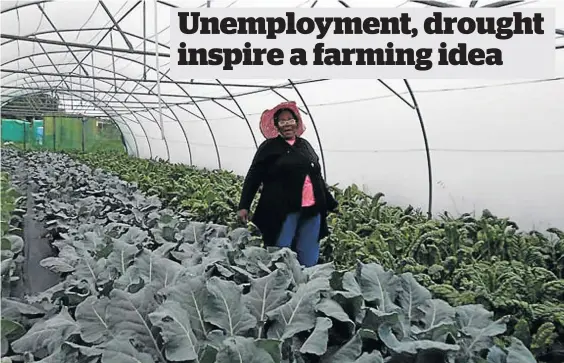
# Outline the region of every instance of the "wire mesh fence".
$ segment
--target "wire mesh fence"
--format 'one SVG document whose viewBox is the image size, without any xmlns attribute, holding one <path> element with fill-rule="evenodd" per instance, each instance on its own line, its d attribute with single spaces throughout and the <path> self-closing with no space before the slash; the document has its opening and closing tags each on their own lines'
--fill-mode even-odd
<svg viewBox="0 0 564 363">
<path fill-rule="evenodd" d="M 64 115 L 48 115 L 39 120 L 2 119 L 1 137 L 3 143 L 9 142 L 25 149 L 61 151 L 77 151 L 90 152 L 98 150 L 113 150 L 121 152 L 126 151 L 121 131 L 114 123 L 96 118 Z"/>
</svg>

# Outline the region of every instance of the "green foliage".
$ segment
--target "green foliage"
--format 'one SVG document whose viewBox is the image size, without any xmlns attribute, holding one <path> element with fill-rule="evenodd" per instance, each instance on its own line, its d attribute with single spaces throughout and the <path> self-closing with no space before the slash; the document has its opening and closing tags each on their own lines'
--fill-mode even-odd
<svg viewBox="0 0 564 363">
<path fill-rule="evenodd" d="M 400 362 L 404 363 L 471 362 L 495 363 L 500 361 L 534 363 L 533 354 L 518 340 L 512 337 L 504 347 L 495 343 L 508 328 L 509 317 L 499 318 L 479 304 L 452 306 L 445 301 L 437 299 L 408 272 L 399 274 L 378 264 L 358 262 L 350 271 L 338 271 L 332 262 L 303 269 L 290 249 L 264 249 L 253 245 L 249 232 L 243 228 L 231 230 L 223 225 L 192 221 L 162 206 L 158 198 L 144 195 L 134 186 L 99 170 L 95 171 L 61 154 L 31 152 L 25 156 L 27 182 L 35 186 L 33 201 L 36 218 L 47 225 L 59 256 L 42 259 L 41 265 L 60 275 L 61 283 L 24 301 L 2 298 L 3 355 L 11 359 L 24 356 L 26 361 L 112 363 L 132 362 L 263 363 L 367 363 Z M 17 167 L 22 161 L 15 152 L 3 161 L 13 173 L 22 173 Z"/>
<path fill-rule="evenodd" d="M 4 296 L 9 295 L 13 284 L 20 280 L 20 270 L 23 259 L 22 255 L 24 244 L 22 237 L 22 216 L 24 211 L 20 209 L 21 205 L 24 200 L 12 185 L 8 173 L 2 172 L 0 176 L 1 208 L 1 232 L 0 236 L 1 246 L 1 267 L 0 271 L 2 294 Z M 19 324 L 9 319 L 5 319 L 5 314 L 2 314 L 2 319 L 0 327 L 0 345 L 3 356 L 7 350 L 7 346 L 8 339 L 18 337 L 26 331 Z"/>
<path fill-rule="evenodd" d="M 12 215 L 12 213 L 16 207 L 16 201 L 20 194 L 11 186 L 9 174 L 5 172 L 1 172 L 0 177 L 1 209 L 1 238 L 9 231 L 10 227 L 10 222 Z"/>
<path fill-rule="evenodd" d="M 381 193 L 371 197 L 354 185 L 344 189 L 332 188 L 340 204 L 338 212 L 328 217 L 332 234 L 322 242 L 322 263 L 332 263 L 339 270 L 355 269 L 358 261 L 366 264 L 375 263 L 398 274 L 411 273 L 416 281 L 431 292 L 434 298 L 442 299 L 453 306 L 481 304 L 495 313 L 494 319 L 511 316 L 503 342 L 510 345 L 512 336 L 522 339 L 538 358 L 550 353 L 556 342 L 564 340 L 564 313 L 563 292 L 564 264 L 564 232 L 554 228 L 542 233 L 535 231 L 523 232 L 512 220 L 497 217 L 485 209 L 480 218 L 466 213 L 456 218 L 445 212 L 440 218 L 429 220 L 423 212 L 410 206 L 406 208 L 387 205 Z M 242 185 L 242 178 L 227 171 L 205 170 L 160 161 L 140 159 L 109 152 L 87 154 L 73 153 L 72 157 L 95 168 L 101 168 L 137 185 L 142 192 L 160 197 L 164 206 L 189 219 L 226 225 L 232 228 L 237 227 L 236 208 Z M 546 326 L 553 327 L 548 335 Z M 539 349 L 531 349 L 536 343 Z"/>
<path fill-rule="evenodd" d="M 9 294 L 12 286 L 15 283 L 21 278 L 19 271 L 23 260 L 22 254 L 24 245 L 23 236 L 23 215 L 26 211 L 21 208 L 25 200 L 12 185 L 8 173 L 1 172 L 1 230 L 0 234 L 1 248 L 1 267 L 0 272 L 2 291 L 3 294 Z"/>
<path fill-rule="evenodd" d="M 71 153 L 70 155 L 93 168 L 99 168 L 108 171 L 126 181 L 134 183 L 146 194 L 158 196 L 168 208 L 181 212 L 187 217 L 196 220 L 223 224 L 233 227 L 237 226 L 236 209 L 242 186 L 242 178 L 227 171 L 215 170 L 202 170 L 184 165 L 151 160 L 134 158 L 114 152 L 101 152 L 99 153 Z"/>
</svg>

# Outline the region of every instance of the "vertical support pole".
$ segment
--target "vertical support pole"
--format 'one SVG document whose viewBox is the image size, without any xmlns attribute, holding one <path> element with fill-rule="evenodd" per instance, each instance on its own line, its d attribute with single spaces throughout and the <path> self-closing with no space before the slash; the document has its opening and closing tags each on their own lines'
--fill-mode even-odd
<svg viewBox="0 0 564 363">
<path fill-rule="evenodd" d="M 53 151 L 56 151 L 56 124 L 57 116 L 53 116 Z"/>
<path fill-rule="evenodd" d="M 82 120 L 81 124 L 82 128 L 81 126 L 82 146 L 82 151 L 84 154 L 85 150 L 85 132 L 84 125 L 87 119 L 85 118 L 87 117 L 82 117 L 81 122 Z"/>
<path fill-rule="evenodd" d="M 143 0 L 143 49 L 144 53 L 143 58 L 143 80 L 146 80 L 147 71 L 146 70 L 146 63 L 147 65 L 146 56 L 146 40 L 147 42 L 146 33 L 146 0 Z"/>
<path fill-rule="evenodd" d="M 27 131 L 27 121 L 28 117 L 26 117 L 26 121 L 24 121 L 23 126 L 23 136 L 24 150 L 27 150 Z"/>
<path fill-rule="evenodd" d="M 72 112 L 74 111 L 74 105 L 73 101 L 74 97 L 73 98 L 74 93 L 73 90 L 73 86 L 74 82 L 69 83 L 70 89 L 71 92 L 69 96 L 70 96 L 70 104 Z M 81 74 L 79 68 L 79 75 Z"/>
<path fill-rule="evenodd" d="M 409 93 L 411 97 L 417 113 L 418 118 L 422 132 L 426 154 L 428 170 L 428 208 L 427 215 L 429 220 L 432 219 L 432 211 L 433 189 L 433 182 L 431 160 L 429 144 L 422 116 L 421 111 L 418 105 L 417 100 L 411 87 L 407 79 L 404 79 L 404 82 Z"/>
<path fill-rule="evenodd" d="M 92 78 L 92 89 L 93 95 L 92 97 L 95 101 L 96 99 L 96 95 L 95 80 L 94 65 L 94 52 L 92 52 L 91 55 L 91 64 L 93 77 Z"/>
<path fill-rule="evenodd" d="M 160 85 L 161 75 L 159 58 L 159 51 L 158 28 L 158 20 L 157 9 L 158 5 L 156 0 L 154 2 L 154 14 L 155 36 L 155 48 L 156 46 L 155 55 L 156 62 L 157 82 L 158 105 L 161 136 L 164 141 L 165 136 L 164 131 L 164 125 L 162 113 L 162 109 L 161 92 Z"/>
<path fill-rule="evenodd" d="M 112 49 L 112 53 L 111 51 L 112 57 L 112 68 L 114 76 L 114 92 L 118 93 L 117 92 L 117 84 L 116 77 L 115 62 L 114 51 L 113 36 L 113 32 L 110 32 L 110 42 Z"/>
</svg>

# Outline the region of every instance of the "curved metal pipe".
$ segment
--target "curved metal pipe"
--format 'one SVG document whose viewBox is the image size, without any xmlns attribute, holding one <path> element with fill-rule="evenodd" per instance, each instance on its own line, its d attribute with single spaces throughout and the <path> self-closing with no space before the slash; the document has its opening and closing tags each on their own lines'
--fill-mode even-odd
<svg viewBox="0 0 564 363">
<path fill-rule="evenodd" d="M 81 99 L 87 102 L 91 103 L 106 115 L 119 129 L 121 134 L 123 135 L 119 122 L 118 122 L 107 112 L 105 108 L 101 107 L 94 101 L 72 93 L 61 89 L 58 93 L 67 94 Z M 129 126 L 127 122 L 123 122 L 129 130 L 134 142 L 137 153 L 139 155 L 139 150 L 135 135 L 132 130 Z M 42 92 L 33 92 L 21 95 L 23 97 L 30 95 L 36 94 Z M 117 113 L 112 106 L 104 106 L 106 107 Z M 126 150 L 128 149 L 126 144 Z"/>
<path fill-rule="evenodd" d="M 309 117 L 312 123 L 316 135 L 320 150 L 323 169 L 324 179 L 327 180 L 327 175 L 326 170 L 325 159 L 322 145 L 315 121 L 314 121 L 312 113 L 309 108 L 305 100 L 301 94 L 297 87 L 291 79 L 288 79 L 288 80 L 301 100 L 305 107 L 307 111 Z"/>
<path fill-rule="evenodd" d="M 28 6 L 37 5 L 43 3 L 51 2 L 54 0 L 40 0 L 38 1 L 34 1 L 18 4 L 10 8 L 5 9 L 0 12 L 0 14 L 2 14 Z"/>
<path fill-rule="evenodd" d="M 136 124 L 139 124 L 143 131 L 146 136 L 147 141 L 151 159 L 152 157 L 152 148 L 146 131 L 143 126 L 141 121 L 137 120 Z M 91 85 L 87 84 L 83 84 L 74 82 L 70 79 L 64 81 L 68 84 L 82 86 L 87 89 L 91 90 L 95 89 Z M 177 122 L 185 135 L 185 131 L 183 126 L 175 112 L 169 108 L 171 112 L 175 118 L 170 118 Z M 151 110 L 146 107 L 137 97 L 130 95 L 136 99 L 136 103 L 140 103 L 145 110 L 150 113 L 154 120 L 154 115 L 152 115 Z M 190 158 L 190 163 L 192 163 L 192 159 L 191 150 L 189 142 L 187 138 L 185 138 L 186 140 Z M 117 100 L 117 102 L 122 104 L 125 108 L 129 109 L 125 102 L 116 97 L 112 97 Z M 30 76 L 28 77 L 20 78 L 17 80 L 25 79 L 34 78 L 39 76 Z M 100 80 L 100 82 L 113 86 L 109 81 Z M 133 111 L 130 112 L 134 116 L 142 116 Z M 112 95 L 112 93 L 106 93 L 102 91 L 99 93 L 106 95 Z M 170 156 L 168 149 L 168 140 L 165 144 L 167 147 L 167 152 Z M 71 95 L 77 95 L 73 92 L 70 92 Z M 41 80 L 42 83 L 47 83 L 43 80 Z M 47 65 L 43 65 L 38 67 L 48 66 Z M 14 81 L 7 83 L 10 84 L 14 82 Z M 71 65 L 75 63 L 73 63 L 67 63 Z M 59 80 L 51 80 L 55 82 Z M 78 94 L 82 91 L 77 91 Z M 53 90 L 56 91 L 61 91 L 59 90 Z M 143 84 L 142 86 L 146 88 Z M 99 99 L 101 101 L 105 100 Z M 117 88 L 123 89 L 119 87 Z"/>
<path fill-rule="evenodd" d="M 428 219 L 432 219 L 432 203 L 433 193 L 432 172 L 430 151 L 425 127 L 422 115 L 415 96 L 412 90 L 408 81 L 405 78 L 404 81 L 412 100 L 415 107 L 422 132 L 425 146 L 427 162 L 428 176 L 428 212 L 427 210 Z"/>
<path fill-rule="evenodd" d="M 256 138 L 252 130 L 252 128 L 248 119 L 245 113 L 239 103 L 236 99 L 224 84 L 218 79 L 215 80 L 222 86 L 222 87 L 226 92 L 229 96 L 231 100 L 235 103 L 242 115 L 246 123 L 251 134 L 256 148 L 258 149 L 258 146 Z"/>
<path fill-rule="evenodd" d="M 130 94 L 128 94 L 132 97 L 150 114 L 159 128 L 161 128 L 155 117 L 149 109 L 143 102 L 139 100 L 137 96 Z M 90 89 L 96 89 L 93 87 L 86 83 L 77 83 L 70 80 L 65 80 L 65 82 L 69 84 L 73 84 Z M 20 80 L 33 79 L 36 77 L 39 77 L 39 75 L 35 76 L 29 75 L 24 77 L 19 78 L 12 82 L 4 83 L 4 87 Z M 150 141 L 144 128 L 140 120 L 138 122 L 143 131 L 146 136 L 151 158 L 152 158 L 152 148 L 150 144 Z M 180 126 L 184 133 L 187 144 L 189 143 L 183 128 L 176 114 L 171 109 L 171 111 L 175 117 L 176 121 Z M 168 158 L 170 158 L 170 150 L 168 145 L 168 141 L 166 139 L 164 140 Z M 35 67 L 30 67 L 22 70 L 24 72 L 31 68 L 38 69 L 44 67 L 51 66 L 46 64 Z M 112 87 L 117 86 L 110 82 L 105 80 L 96 80 L 99 82 L 110 85 Z M 125 102 L 114 96 L 113 98 L 117 100 L 126 108 L 129 109 Z M 149 91 L 149 93 L 154 94 L 148 87 L 140 83 L 136 83 Z M 91 68 L 100 70 L 108 71 L 105 69 L 97 66 L 91 65 Z M 123 89 L 123 84 L 116 87 L 124 92 L 128 92 Z M 75 63 L 71 63 L 61 64 L 61 63 L 57 65 L 63 66 L 68 65 L 72 65 Z M 106 96 L 112 94 L 103 91 L 99 91 Z M 123 76 L 127 78 L 128 77 L 118 72 L 114 72 Z M 170 109 L 170 106 L 166 103 L 168 108 Z M 44 82 L 47 80 L 43 80 L 40 82 Z M 104 101 L 101 98 L 100 101 Z M 132 114 L 136 114 L 133 111 Z M 3 78 L 7 78 L 8 76 Z"/>
<path fill-rule="evenodd" d="M 183 133 L 187 146 L 189 154 L 190 163 L 192 166 L 192 155 L 190 143 L 186 134 L 186 132 L 175 111 L 170 107 L 166 101 L 164 101 L 168 108 L 174 116 L 174 120 L 180 127 Z M 86 83 L 78 83 L 66 78 L 65 83 L 72 84 L 94 90 L 95 88 Z M 3 81 L 4 87 L 20 80 L 33 79 L 41 75 L 27 75 L 26 77 L 22 77 L 12 82 L 4 83 Z M 145 107 L 144 103 L 140 101 L 138 97 L 129 93 L 129 97 L 132 97 L 150 113 L 151 110 Z M 136 83 L 136 85 L 145 88 L 149 93 L 154 95 L 154 92 L 142 83 Z M 37 69 L 51 66 L 47 64 L 33 67 L 31 67 L 21 70 L 25 72 L 25 71 L 31 68 L 35 68 Z M 97 81 L 109 85 L 113 88 L 113 84 L 109 81 L 97 79 Z M 90 66 L 96 70 L 108 71 L 107 69 L 96 66 Z M 68 63 L 59 63 L 60 66 L 74 65 L 73 61 Z M 165 139 L 165 144 L 167 148 L 167 153 L 170 158 L 170 152 L 168 147 L 168 143 Z M 125 101 L 119 100 L 125 108 L 129 109 Z M 127 78 L 128 77 L 116 71 L 115 73 Z M 16 73 L 1 77 L 4 79 Z M 107 94 L 104 90 L 99 92 L 103 94 Z M 123 84 L 119 87 L 119 89 L 123 90 Z M 150 115 L 156 120 L 153 114 Z M 135 114 L 135 111 L 130 113 Z M 148 144 L 151 141 L 147 140 Z M 123 91 L 126 93 L 129 91 Z M 137 123 L 141 123 L 139 120 Z M 152 154 L 150 150 L 151 156 L 152 158 Z M 157 123 L 159 127 L 161 126 Z"/>
<path fill-rule="evenodd" d="M 144 134 L 149 148 L 150 158 L 152 158 L 152 150 L 150 142 L 146 131 L 142 124 L 142 122 L 137 119 L 137 122 L 133 122 L 140 126 Z M 124 108 L 129 109 L 124 102 L 116 97 L 109 93 L 100 92 L 107 96 L 109 96 L 113 99 L 122 104 Z M 66 82 L 69 84 L 79 85 L 84 86 L 90 89 L 95 89 L 87 84 L 82 84 L 67 80 Z M 53 91 L 65 94 L 72 96 L 77 96 L 74 92 L 70 92 L 61 90 L 53 90 Z M 46 84 L 50 86 L 52 82 L 58 82 L 58 80 L 44 80 L 39 81 Z M 21 79 L 33 79 L 35 76 L 29 76 L 27 77 L 22 77 Z M 5 87 L 20 79 L 8 83 L 7 84 L 3 82 Z M 109 84 L 112 86 L 114 86 L 110 83 L 106 81 L 103 83 Z M 142 106 L 149 112 L 148 108 L 146 106 Z M 105 102 L 98 98 L 94 97 L 101 102 Z M 112 109 L 115 113 L 119 115 L 119 113 Z M 135 117 L 136 117 L 135 113 L 130 113 Z M 141 103 L 142 102 L 137 99 L 137 102 Z M 138 153 L 139 151 L 138 147 L 137 149 Z"/>
<path fill-rule="evenodd" d="M 216 152 L 217 159 L 219 168 L 221 169 L 221 159 L 216 139 L 210 124 L 205 114 L 201 108 L 190 94 L 179 84 L 174 84 L 189 98 L 200 113 L 202 119 L 206 124 L 211 136 Z M 12 59 L 1 64 L 3 66 L 19 60 L 42 55 L 49 54 L 68 53 L 63 51 L 51 51 L 46 53 L 44 52 L 31 54 L 17 58 Z M 125 57 L 118 54 L 114 54 L 114 57 L 141 65 L 143 65 L 143 63 L 135 59 Z M 94 50 L 94 51 L 109 57 L 113 54 L 99 50 Z M 175 81 L 165 73 L 161 72 L 162 76 L 170 81 L 174 82 Z M 153 67 L 148 64 L 144 65 L 149 69 L 157 72 L 157 70 Z M 92 50 L 75 50 L 75 52 L 88 52 Z M 140 85 L 141 83 L 134 80 L 130 81 Z M 182 127 L 182 128 L 184 132 L 184 128 Z M 151 157 L 152 159 L 152 152 Z"/>
</svg>

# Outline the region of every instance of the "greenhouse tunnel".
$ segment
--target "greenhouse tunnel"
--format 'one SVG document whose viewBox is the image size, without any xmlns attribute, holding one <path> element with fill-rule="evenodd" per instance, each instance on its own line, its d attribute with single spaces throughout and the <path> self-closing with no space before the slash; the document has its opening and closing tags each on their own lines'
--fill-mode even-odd
<svg viewBox="0 0 564 363">
<path fill-rule="evenodd" d="M 2 113 L 40 117 L 50 113 L 37 103 L 26 109 L 10 108 L 13 101 L 35 94 L 46 94 L 58 99 L 65 113 L 111 120 L 119 129 L 128 153 L 139 158 L 161 159 L 211 169 L 219 168 L 245 175 L 257 147 L 264 139 L 259 129 L 259 117 L 264 110 L 284 101 L 295 101 L 299 106 L 307 128 L 305 136 L 319 153 L 327 183 L 343 187 L 355 183 L 371 194 L 382 192 L 389 204 L 416 207 L 435 216 L 447 210 L 452 214 L 479 212 L 486 208 L 497 215 L 509 217 L 525 229 L 564 228 L 564 34 L 564 1 L 547 1 L 411 1 L 395 0 L 379 1 L 377 6 L 407 8 L 458 6 L 469 7 L 556 7 L 556 74 L 554 78 L 533 80 L 378 80 L 280 79 L 250 80 L 193 79 L 189 81 L 174 81 L 169 74 L 170 48 L 169 39 L 170 11 L 171 7 L 375 7 L 377 2 L 368 0 L 270 1 L 237 0 L 187 1 L 77 1 L 1 1 L 2 37 L 1 51 Z"/>
</svg>

